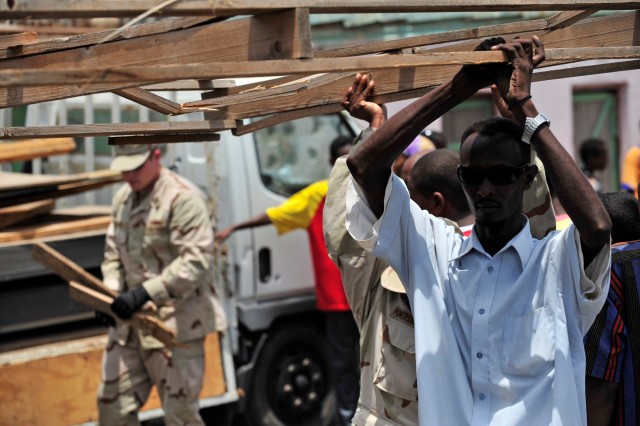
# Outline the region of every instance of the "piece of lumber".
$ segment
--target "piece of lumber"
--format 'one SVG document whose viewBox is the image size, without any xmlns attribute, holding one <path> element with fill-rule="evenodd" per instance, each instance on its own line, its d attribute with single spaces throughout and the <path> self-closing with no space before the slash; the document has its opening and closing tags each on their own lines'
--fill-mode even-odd
<svg viewBox="0 0 640 426">
<path fill-rule="evenodd" d="M 36 216 L 49 212 L 55 208 L 55 201 L 48 199 L 45 200 L 22 204 L 9 207 L 0 208 L 0 230 L 19 223 Z"/>
<path fill-rule="evenodd" d="M 109 338 L 104 334 L 97 336 L 64 340 L 0 353 L 0 398 L 2 405 L 0 412 L 0 425 L 31 425 L 64 426 L 96 422 L 98 414 L 96 400 L 97 391 L 100 384 L 102 359 Z M 222 396 L 226 389 L 219 337 L 219 333 L 211 333 L 205 339 L 205 361 L 201 399 Z M 141 412 L 161 408 L 161 403 L 155 386 L 145 405 L 141 408 Z"/>
<path fill-rule="evenodd" d="M 191 91 L 214 90 L 228 89 L 236 86 L 236 79 L 222 79 L 220 80 L 192 81 L 193 80 L 180 80 L 164 83 L 153 84 L 141 87 L 143 89 L 150 91 Z"/>
<path fill-rule="evenodd" d="M 258 101 L 265 98 L 265 95 L 269 97 L 274 97 L 281 96 L 310 89 L 310 88 L 317 87 L 352 76 L 352 73 L 320 73 L 291 81 L 287 81 L 281 84 L 269 86 L 268 88 L 260 84 L 251 87 L 241 92 L 220 97 L 214 96 L 209 96 L 202 100 L 183 103 L 182 106 L 184 112 L 197 111 L 199 107 L 203 107 L 220 108 L 239 103 Z"/>
<path fill-rule="evenodd" d="M 138 64 L 154 65 L 205 62 L 302 58 L 313 56 L 308 11 L 300 8 L 246 18 L 213 23 L 165 33 L 120 40 L 10 59 L 2 61 L 2 69 L 26 70 L 33 69 L 55 69 L 71 67 L 79 70 L 90 67 L 121 67 Z M 64 81 L 54 85 L 35 88 L 23 87 L 0 88 L 1 107 L 22 105 L 149 84 L 152 82 L 139 81 L 135 84 L 114 85 L 89 83 L 80 86 L 66 85 Z"/>
<path fill-rule="evenodd" d="M 49 245 L 42 242 L 38 242 L 33 245 L 31 252 L 31 257 L 49 269 L 57 275 L 66 281 L 75 281 L 92 288 L 104 294 L 112 297 L 116 297 L 117 293 L 109 288 L 96 277 L 85 270 L 77 264 Z"/>
<path fill-rule="evenodd" d="M 640 8 L 640 2 L 632 0 L 570 0 L 452 0 L 431 0 L 427 2 L 420 0 L 389 1 L 385 0 L 347 0 L 339 2 L 332 0 L 298 0 L 293 3 L 289 0 L 270 1 L 252 0 L 229 0 L 212 2 L 208 0 L 193 0 L 174 3 L 161 10 L 158 14 L 165 16 L 227 16 L 250 15 L 296 7 L 308 8 L 314 13 L 366 13 L 421 12 L 471 12 L 494 11 L 549 11 L 597 8 L 611 10 L 627 10 Z M 57 0 L 53 2 L 46 0 L 14 0 L 5 4 L 0 2 L 0 16 L 4 19 L 17 19 L 30 17 L 45 18 L 54 18 L 123 17 L 132 17 L 142 14 L 163 2 L 158 0 L 94 0 L 90 2 L 80 2 L 76 0 Z"/>
<path fill-rule="evenodd" d="M 220 135 L 217 133 L 204 134 L 206 133 L 197 134 L 183 133 L 185 134 L 165 135 L 149 135 L 129 136 L 109 137 L 108 142 L 109 145 L 116 145 L 155 144 L 188 143 L 193 142 L 214 142 L 220 140 Z"/>
<path fill-rule="evenodd" d="M 133 123 L 52 126 L 32 127 L 9 127 L 0 129 L 0 139 L 15 139 L 32 138 L 36 135 L 42 138 L 69 136 L 106 136 L 148 134 L 157 135 L 183 133 L 209 133 L 231 129 L 236 127 L 236 120 L 228 119 L 220 120 L 190 121 L 155 122 Z"/>
<path fill-rule="evenodd" d="M 36 139 L 16 142 L 10 142 L 0 143 L 0 162 L 8 162 L 28 160 L 70 153 L 76 150 L 76 146 L 75 141 L 69 137 L 63 138 Z"/>
<path fill-rule="evenodd" d="M 167 348 L 172 348 L 179 345 L 175 340 L 175 333 L 169 329 L 159 319 L 136 311 L 130 319 L 123 322 L 149 333 L 155 338 L 164 344 Z M 113 312 L 110 308 L 113 298 L 74 281 L 69 281 L 69 294 L 71 299 L 77 301 L 86 305 L 93 309 L 107 314 L 113 316 Z"/>
<path fill-rule="evenodd" d="M 475 27 L 459 30 L 417 36 L 393 40 L 382 41 L 322 50 L 314 52 L 314 58 L 344 57 L 397 51 L 466 40 L 479 40 L 497 36 L 508 37 L 525 32 L 546 34 L 564 27 L 569 23 L 573 24 L 589 16 L 594 10 L 587 11 L 579 11 L 561 12 L 546 18 L 507 23 L 495 25 Z M 262 92 L 262 100 L 273 95 L 278 96 L 282 93 L 281 87 L 287 84 L 293 83 L 297 80 L 313 79 L 317 76 L 298 77 L 294 76 L 286 76 L 261 83 L 241 85 L 229 89 L 229 96 L 246 93 L 258 89 Z M 230 101 L 220 100 L 220 105 L 243 102 L 242 98 L 236 98 Z M 199 101 L 183 104 L 184 107 L 191 106 L 197 106 Z"/>
<path fill-rule="evenodd" d="M 38 40 L 38 34 L 35 32 L 22 32 L 24 33 L 5 35 L 0 37 L 0 49 L 9 49 L 16 52 L 22 51 L 23 45 L 33 43 Z"/>
<path fill-rule="evenodd" d="M 121 89 L 113 91 L 113 93 L 156 111 L 166 115 L 176 115 L 182 113 L 182 109 L 181 105 L 141 88 L 129 88 L 127 89 Z"/>
<path fill-rule="evenodd" d="M 588 47 L 593 45 L 606 47 L 625 46 L 634 46 L 638 44 L 637 35 L 640 31 L 640 12 L 629 12 L 606 16 L 586 19 L 566 28 L 561 28 L 543 37 L 545 47 Z M 261 83 L 268 87 L 263 92 L 263 98 L 244 103 L 244 102 L 230 104 L 225 110 L 237 119 L 253 117 L 340 102 L 346 87 L 350 87 L 353 80 L 353 74 L 345 79 L 330 82 L 325 85 L 298 92 L 292 92 L 287 95 L 270 97 L 270 85 L 278 84 L 281 79 Z M 416 72 L 409 69 L 401 70 L 382 70 L 375 73 L 376 83 L 376 94 L 383 95 L 398 92 L 405 93 L 413 90 L 425 92 L 449 78 L 459 70 L 459 66 L 432 66 L 428 72 Z M 460 49 L 465 48 L 471 51 L 479 41 L 471 41 L 443 47 L 441 49 Z M 245 91 L 257 85 L 254 84 L 234 87 L 231 92 Z M 492 37 L 502 35 L 486 30 L 483 35 Z M 530 37 L 532 33 L 523 33 L 523 37 Z M 224 102 L 223 97 L 216 100 Z M 420 53 L 423 49 L 414 49 Z"/>
<path fill-rule="evenodd" d="M 19 226 L 8 230 L 0 231 L 0 243 L 24 242 L 49 237 L 63 235 L 70 233 L 76 233 L 100 230 L 105 231 L 110 223 L 110 216 L 104 216 L 92 217 L 70 221 L 31 226 Z"/>
<path fill-rule="evenodd" d="M 145 66 L 132 66 L 121 68 L 102 68 L 43 70 L 0 70 L 0 87 L 27 86 L 45 86 L 62 81 L 68 84 L 105 83 L 115 84 L 122 83 L 134 83 L 138 81 L 164 81 L 174 79 L 212 79 L 230 77 L 260 77 L 286 74 L 291 75 L 317 73 L 339 73 L 351 71 L 431 67 L 441 65 L 483 64 L 501 62 L 506 62 L 506 57 L 501 51 L 487 51 L 431 52 L 425 51 L 417 54 L 399 55 L 385 55 L 294 60 L 275 60 L 231 62 L 220 62 L 212 64 L 155 65 Z M 547 64 L 553 61 L 577 61 L 603 59 L 640 59 L 640 47 L 632 46 L 610 47 L 550 48 L 545 50 Z M 167 111 L 172 114 L 180 113 L 181 109 Z"/>
<path fill-rule="evenodd" d="M 19 26 L 15 28 L 23 28 L 40 33 L 50 33 L 56 29 L 64 34 L 75 34 L 65 37 L 52 38 L 22 46 L 20 51 L 7 51 L 0 48 L 0 59 L 38 54 L 58 50 L 76 48 L 94 44 L 111 34 L 114 30 L 95 31 L 95 28 L 69 27 L 56 27 L 44 26 L 32 27 Z M 163 33 L 191 27 L 210 21 L 211 17 L 188 17 L 186 18 L 168 18 L 149 23 L 134 25 L 118 35 L 118 39 L 126 39 Z M 0 24 L 0 32 L 12 29 Z"/>
<path fill-rule="evenodd" d="M 99 178 L 51 184 L 47 185 L 30 187 L 25 187 L 21 189 L 0 191 L 0 207 L 4 207 L 52 198 L 59 198 L 84 192 L 101 188 L 121 181 L 122 177 L 119 173 L 115 176 L 110 176 Z"/>
<path fill-rule="evenodd" d="M 338 103 L 333 103 L 274 114 L 259 120 L 253 120 L 246 124 L 241 124 L 231 131 L 237 136 L 246 134 L 281 123 L 305 117 L 338 112 L 344 108 Z M 543 81 L 606 73 L 634 70 L 640 69 L 640 60 L 629 61 L 600 64 L 542 71 L 534 73 L 532 81 Z M 372 97 L 372 101 L 380 104 L 417 98 L 429 92 L 433 87 L 425 87 L 414 89 L 389 93 L 381 95 L 377 94 Z"/>
</svg>

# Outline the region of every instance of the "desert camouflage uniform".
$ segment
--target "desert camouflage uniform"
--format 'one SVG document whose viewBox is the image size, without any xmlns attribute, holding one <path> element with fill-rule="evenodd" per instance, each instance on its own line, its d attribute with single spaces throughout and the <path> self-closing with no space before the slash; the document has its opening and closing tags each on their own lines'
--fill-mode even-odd
<svg viewBox="0 0 640 426">
<path fill-rule="evenodd" d="M 418 423 L 417 384 L 416 377 L 413 317 L 405 294 L 390 291 L 380 286 L 380 277 L 388 264 L 364 251 L 351 237 L 345 228 L 345 192 L 350 175 L 344 157 L 337 160 L 331 173 L 324 211 L 324 226 L 325 240 L 329 254 L 340 270 L 346 293 L 361 335 L 360 364 L 360 396 L 356 413 L 352 421 L 356 425 L 413 425 Z M 370 135 L 371 129 L 367 129 L 361 136 L 361 141 Z"/>
<path fill-rule="evenodd" d="M 98 395 L 100 422 L 105 425 L 138 424 L 137 411 L 146 400 L 153 384 L 158 389 L 165 413 L 165 425 L 198 425 L 203 424 L 198 412 L 198 396 L 201 389 L 204 365 L 204 338 L 209 333 L 227 327 L 223 312 L 217 300 L 213 279 L 213 233 L 204 195 L 194 184 L 166 169 L 162 169 L 161 175 L 148 195 L 137 203 L 129 185 L 124 185 L 115 195 L 113 205 L 113 221 L 107 232 L 105 258 L 101 268 L 106 286 L 119 292 L 144 286 L 157 310 L 158 317 L 176 333 L 176 340 L 184 345 L 170 350 L 152 336 L 131 328 L 118 320 L 116 328 L 109 328 L 109 339 L 103 358 L 102 380 Z"/>
<path fill-rule="evenodd" d="M 348 299 L 361 334 L 361 389 L 357 412 L 352 421 L 356 426 L 418 425 L 418 402 L 414 341 L 414 322 L 406 295 L 385 289 L 380 284 L 380 277 L 387 266 L 385 262 L 370 255 L 351 238 L 345 226 L 346 189 L 350 174 L 344 157 L 337 160 L 330 176 L 324 214 L 324 230 L 328 253 L 340 270 Z M 532 233 L 540 239 L 555 226 L 555 217 L 541 163 L 532 152 L 532 161 L 538 165 L 540 172 L 529 190 L 524 193 L 523 211 L 530 215 Z M 369 128 L 364 130 L 354 143 L 354 149 L 375 130 Z"/>
</svg>

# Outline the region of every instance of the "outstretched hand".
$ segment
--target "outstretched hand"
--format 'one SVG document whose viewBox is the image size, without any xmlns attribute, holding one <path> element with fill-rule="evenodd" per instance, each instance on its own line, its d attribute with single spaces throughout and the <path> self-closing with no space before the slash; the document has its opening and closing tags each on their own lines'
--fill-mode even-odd
<svg viewBox="0 0 640 426">
<path fill-rule="evenodd" d="M 235 229 L 233 227 L 229 227 L 225 229 L 220 231 L 219 231 L 215 234 L 214 243 L 215 247 L 220 247 L 229 236 L 233 233 Z"/>
<path fill-rule="evenodd" d="M 509 80 L 501 76 L 496 76 L 496 86 L 502 97 L 510 109 L 523 103 L 530 98 L 532 77 L 534 68 L 543 62 L 545 58 L 544 46 L 541 40 L 536 36 L 531 39 L 522 39 L 516 38 L 512 42 L 500 44 L 492 47 L 493 50 L 499 50 L 505 53 L 511 66 L 511 74 Z"/>
<path fill-rule="evenodd" d="M 358 73 L 355 77 L 353 84 L 347 91 L 341 102 L 342 107 L 349 112 L 351 116 L 368 122 L 371 127 L 377 128 L 385 122 L 386 116 L 384 107 L 368 100 L 374 92 L 375 82 L 369 74 Z"/>
</svg>

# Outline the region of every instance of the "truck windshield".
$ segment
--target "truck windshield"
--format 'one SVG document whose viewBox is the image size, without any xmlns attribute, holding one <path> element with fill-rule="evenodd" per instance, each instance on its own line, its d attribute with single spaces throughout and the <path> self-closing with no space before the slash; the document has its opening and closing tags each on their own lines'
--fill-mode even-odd
<svg viewBox="0 0 640 426">
<path fill-rule="evenodd" d="M 316 181 L 327 178 L 331 170 L 329 148 L 332 141 L 338 136 L 343 135 L 355 137 L 355 133 L 347 117 L 337 114 L 308 117 L 280 124 L 254 132 L 255 145 L 258 156 L 261 178 L 266 187 L 275 192 L 284 196 L 288 196 Z"/>
</svg>

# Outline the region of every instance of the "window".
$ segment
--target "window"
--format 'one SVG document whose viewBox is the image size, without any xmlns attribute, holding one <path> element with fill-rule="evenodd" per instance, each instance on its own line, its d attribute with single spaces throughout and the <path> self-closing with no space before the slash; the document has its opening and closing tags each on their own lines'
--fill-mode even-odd
<svg viewBox="0 0 640 426">
<path fill-rule="evenodd" d="M 344 135 L 351 138 L 355 136 L 346 118 L 339 114 L 308 117 L 280 124 L 253 132 L 260 170 L 261 178 L 266 187 L 275 192 L 284 196 L 288 196 L 316 181 L 327 178 L 331 168 L 329 148 L 331 143 L 337 136 Z"/>
</svg>

